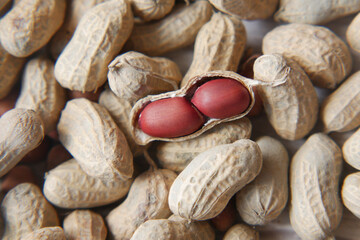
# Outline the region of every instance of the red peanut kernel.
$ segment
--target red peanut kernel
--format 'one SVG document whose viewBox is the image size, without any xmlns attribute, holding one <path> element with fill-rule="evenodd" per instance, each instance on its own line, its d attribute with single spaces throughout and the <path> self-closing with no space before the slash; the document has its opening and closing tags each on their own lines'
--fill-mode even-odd
<svg viewBox="0 0 360 240">
<path fill-rule="evenodd" d="M 194 95 L 191 101 L 198 110 L 203 114 L 211 118 L 222 119 L 238 115 L 245 111 L 248 107 L 250 103 L 250 95 L 247 89 L 239 82 L 235 80 L 231 79 L 217 79 L 207 82 L 202 85 L 196 90 Z"/>
<path fill-rule="evenodd" d="M 139 126 L 143 132 L 149 135 L 154 137 L 169 138 L 173 138 L 187 135 L 192 133 L 199 129 L 203 125 L 205 121 L 202 115 L 193 107 L 189 101 L 182 97 L 175 97 L 173 98 L 168 98 L 155 101 L 147 105 L 142 111 L 139 118 Z"/>
</svg>

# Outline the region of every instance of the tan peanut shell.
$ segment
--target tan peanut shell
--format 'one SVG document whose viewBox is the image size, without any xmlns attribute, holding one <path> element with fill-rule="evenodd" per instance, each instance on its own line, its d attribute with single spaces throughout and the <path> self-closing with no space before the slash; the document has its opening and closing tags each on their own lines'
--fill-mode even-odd
<svg viewBox="0 0 360 240">
<path fill-rule="evenodd" d="M 276 21 L 282 21 L 294 23 L 304 23 L 317 25 L 324 24 L 338 18 L 358 12 L 360 9 L 360 0 L 339 0 L 335 1 L 323 0 L 319 0 L 315 1 L 311 0 L 280 0 L 279 8 L 274 17 Z"/>
<path fill-rule="evenodd" d="M 110 88 L 116 96 L 126 99 L 133 103 L 134 103 L 141 98 L 151 94 L 157 94 L 178 89 L 179 84 L 182 78 L 182 75 L 176 63 L 166 58 L 156 57 L 151 58 L 141 53 L 130 51 L 115 58 L 108 67 L 109 68 L 108 75 L 108 80 Z"/>
<path fill-rule="evenodd" d="M 237 209 L 243 221 L 251 225 L 263 225 L 276 219 L 281 214 L 285 207 L 288 199 L 288 173 L 289 159 L 287 151 L 283 144 L 272 137 L 264 136 L 255 141 L 261 149 L 263 160 L 263 165 L 261 171 L 254 181 L 253 181 L 247 185 L 236 194 L 236 203 Z"/>
<path fill-rule="evenodd" d="M 92 211 L 88 210 L 76 210 L 65 217 L 63 224 L 65 234 L 67 240 L 75 240 L 79 239 L 94 240 L 105 240 L 107 235 L 107 229 L 104 222 L 103 218 L 98 214 Z"/>
<path fill-rule="evenodd" d="M 341 220 L 342 214 L 342 205 L 340 199 L 338 185 L 339 187 L 339 177 L 342 167 L 341 149 L 326 135 L 322 133 L 317 133 L 310 136 L 307 140 L 298 150 L 292 159 L 290 169 L 290 187 L 291 193 L 290 216 L 290 223 L 297 234 L 303 239 L 309 239 L 316 240 L 332 238 L 333 231 L 337 228 Z"/>
<path fill-rule="evenodd" d="M 356 16 L 352 21 L 348 27 L 346 32 L 346 36 L 347 42 L 350 46 L 353 49 L 358 52 L 360 52 L 360 30 L 359 32 L 360 26 L 360 13 L 356 15 Z"/>
<path fill-rule="evenodd" d="M 141 240 L 145 239 L 150 240 L 156 240 L 160 239 L 165 240 L 205 240 L 215 240 L 215 235 L 214 231 L 208 223 L 204 221 L 199 221 L 189 222 L 186 220 L 181 220 L 177 218 L 172 218 L 167 219 L 163 219 L 149 220 L 142 224 L 135 232 L 131 240 Z"/>
<path fill-rule="evenodd" d="M 170 187 L 176 177 L 175 173 L 166 169 L 156 170 L 158 169 L 150 169 L 137 177 L 131 187 L 128 195 L 125 201 L 115 208 L 107 215 L 106 220 L 109 230 L 109 235 L 115 240 L 120 240 L 130 239 L 134 232 L 141 224 L 150 219 L 158 219 L 170 217 L 171 213 L 168 204 L 168 196 Z"/>
<path fill-rule="evenodd" d="M 60 27 L 64 19 L 65 13 L 65 6 L 66 8 L 65 0 L 22 0 L 11 9 L 0 21 L 0 38 L 1 44 L 6 50 L 8 52 L 14 56 L 21 57 L 26 57 L 37 51 L 46 44 Z"/>
<path fill-rule="evenodd" d="M 237 224 L 232 227 L 226 232 L 224 237 L 223 240 L 259 240 L 259 232 L 244 224 Z"/>
<path fill-rule="evenodd" d="M 133 106 L 131 102 L 126 99 L 117 97 L 110 89 L 105 89 L 100 95 L 99 100 L 99 104 L 106 108 L 111 115 L 113 119 L 117 125 L 124 134 L 131 150 L 134 156 L 141 155 L 146 147 L 141 146 L 136 143 L 131 133 L 130 118 L 130 113 Z"/>
<path fill-rule="evenodd" d="M 342 199 L 344 204 L 346 208 L 352 212 L 357 218 L 360 218 L 360 172 L 356 172 L 356 173 L 349 174 L 345 179 L 342 186 Z"/>
<path fill-rule="evenodd" d="M 114 202 L 122 198 L 128 193 L 132 180 L 132 179 L 123 180 L 119 179 L 109 180 L 103 180 L 99 178 L 90 176 L 85 173 L 75 159 L 70 159 L 48 172 L 45 176 L 45 180 L 43 190 L 45 197 L 53 204 L 62 208 L 89 208 L 101 206 Z"/>
<path fill-rule="evenodd" d="M 169 195 L 169 205 L 172 212 L 186 219 L 199 220 L 204 220 L 212 218 L 218 215 L 225 207 L 232 196 L 247 184 L 253 180 L 260 172 L 262 165 L 262 157 L 260 147 L 254 142 L 247 139 L 242 139 L 233 143 L 216 146 L 196 156 L 182 172 L 178 176 L 171 187 Z"/>
<path fill-rule="evenodd" d="M 160 0 L 156 1 L 152 0 L 132 0 L 130 1 L 134 12 L 134 15 L 137 16 L 146 21 L 149 21 L 163 18 L 164 17 L 169 13 L 170 13 L 173 8 L 175 4 L 175 0 Z"/>
<path fill-rule="evenodd" d="M 18 76 L 24 64 L 26 59 L 24 58 L 18 58 L 13 56 L 7 52 L 6 51 L 0 44 L 0 77 L 1 75 L 0 82 L 0 99 L 2 99 L 6 97 L 10 92 L 12 88 L 15 84 L 17 80 L 17 76 Z"/>
<path fill-rule="evenodd" d="M 209 0 L 212 5 L 217 9 L 223 12 L 241 19 L 251 20 L 260 19 L 265 19 L 271 16 L 276 11 L 279 0 Z"/>
<path fill-rule="evenodd" d="M 352 58 L 349 50 L 346 44 L 341 39 L 328 29 L 324 27 L 310 25 L 308 24 L 298 24 L 294 23 L 276 27 L 265 35 L 262 45 L 263 53 L 266 54 L 278 53 L 283 55 L 284 57 L 293 59 L 302 67 L 314 84 L 319 87 L 333 89 L 349 74 L 352 68 Z"/>
<path fill-rule="evenodd" d="M 1 204 L 1 211 L 5 221 L 5 230 L 2 240 L 17 240 L 27 234 L 44 227 L 58 226 L 59 222 L 57 214 L 54 208 L 47 201 L 42 194 L 41 190 L 36 185 L 29 183 L 23 183 L 10 190 L 6 195 Z"/>
<path fill-rule="evenodd" d="M 128 179 L 132 177 L 133 171 L 133 157 L 124 135 L 118 127 L 106 109 L 100 105 L 84 98 L 79 98 L 67 102 L 66 106 L 62 112 L 57 129 L 60 141 L 63 145 L 79 163 L 81 167 L 88 175 L 101 178 L 104 180 L 112 180 L 115 178 Z"/>
<path fill-rule="evenodd" d="M 46 134 L 56 129 L 56 125 L 59 119 L 60 113 L 64 106 L 66 101 L 65 90 L 59 85 L 54 76 L 54 63 L 48 59 L 40 57 L 31 60 L 26 64 L 22 84 L 21 92 L 14 107 L 19 108 L 33 109 L 39 114 L 44 124 L 44 130 Z"/>
<path fill-rule="evenodd" d="M 28 153 L 39 145 L 42 141 L 44 137 L 44 126 L 38 114 L 34 110 L 18 109 L 12 109 L 1 116 L 0 121 L 0 177 L 4 176 L 8 172 Z"/>
<path fill-rule="evenodd" d="M 182 5 L 173 11 L 167 16 L 160 20 L 151 23 L 139 24 L 135 24 L 134 28 L 126 46 L 127 49 L 137 51 L 152 56 L 158 56 L 170 51 L 184 47 L 193 43 L 199 30 L 210 18 L 212 14 L 212 8 L 208 1 L 198 0 L 189 5 Z"/>
<path fill-rule="evenodd" d="M 130 4 L 125 0 L 119 0 L 117 1 L 110 1 L 99 4 L 89 10 L 81 19 L 72 38 L 60 55 L 55 65 L 55 74 L 56 78 L 62 86 L 71 90 L 86 91 L 94 91 L 106 82 L 107 66 L 120 51 L 132 31 L 133 23 L 133 16 L 130 8 Z"/>
<path fill-rule="evenodd" d="M 267 117 L 278 135 L 287 140 L 298 140 L 308 134 L 314 126 L 317 120 L 319 107 L 317 95 L 315 89 L 307 75 L 297 63 L 289 58 L 285 58 L 278 54 L 273 54 L 269 55 L 264 55 L 257 58 L 254 64 L 254 78 L 266 82 L 278 81 L 278 79 L 286 79 L 286 83 L 276 87 L 263 85 L 257 86 L 257 90 L 262 100 Z"/>
<path fill-rule="evenodd" d="M 348 131 L 360 126 L 360 71 L 353 74 L 341 85 L 322 102 L 320 113 L 320 117 L 324 125 L 324 132 L 330 132 L 334 131 L 339 132 L 343 132 Z"/>
<path fill-rule="evenodd" d="M 195 138 L 178 142 L 160 142 L 156 149 L 156 155 L 160 165 L 165 168 L 172 170 L 176 172 L 180 172 L 199 154 L 215 146 L 225 144 L 229 144 L 243 138 L 250 138 L 252 128 L 251 121 L 245 117 L 244 118 L 234 121 L 223 123 L 218 125 L 201 135 Z"/>
<path fill-rule="evenodd" d="M 65 236 L 64 231 L 61 227 L 46 227 L 34 231 L 24 236 L 21 240 L 66 240 Z"/>
<path fill-rule="evenodd" d="M 342 148 L 343 156 L 345 161 L 350 165 L 358 170 L 360 170 L 360 127 L 356 132 L 351 135 L 351 137 L 346 140 Z"/>
<path fill-rule="evenodd" d="M 221 70 L 236 71 L 245 48 L 246 42 L 246 30 L 241 20 L 219 12 L 213 14 L 209 22 L 202 26 L 196 37 L 192 62 L 188 70 L 181 83 L 183 87 L 193 76 L 210 71 L 217 70 Z"/>
</svg>

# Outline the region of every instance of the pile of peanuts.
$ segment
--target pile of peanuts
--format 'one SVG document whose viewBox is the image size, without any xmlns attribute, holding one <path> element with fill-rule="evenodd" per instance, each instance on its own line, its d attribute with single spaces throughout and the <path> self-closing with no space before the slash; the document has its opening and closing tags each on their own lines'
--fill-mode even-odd
<svg viewBox="0 0 360 240">
<path fill-rule="evenodd" d="M 60 239 L 115 240 L 211 240 L 294 239 L 315 240 L 330 239 L 357 240 L 360 236 L 360 0 L 329 1 L 325 0 L 196 0 L 188 1 L 156 0 L 2 0 L 0 4 L 0 183 L 1 199 L 0 234 L 4 240 Z M 260 51 L 249 38 L 253 23 L 272 26 L 262 35 Z M 340 36 L 329 27 L 338 24 L 345 26 L 346 36 Z"/>
</svg>

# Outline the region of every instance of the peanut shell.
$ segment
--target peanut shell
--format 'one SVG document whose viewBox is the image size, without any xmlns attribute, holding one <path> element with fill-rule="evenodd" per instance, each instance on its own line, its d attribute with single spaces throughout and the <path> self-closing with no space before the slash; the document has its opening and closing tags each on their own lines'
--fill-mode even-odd
<svg viewBox="0 0 360 240">
<path fill-rule="evenodd" d="M 24 236 L 21 240 L 36 240 L 66 240 L 65 236 L 64 231 L 61 227 L 46 227 L 34 231 Z"/>
<path fill-rule="evenodd" d="M 242 224 L 236 224 L 227 231 L 223 239 L 224 240 L 259 240 L 259 232 L 246 225 Z"/>
<path fill-rule="evenodd" d="M 360 172 L 356 172 L 356 173 L 349 174 L 345 179 L 342 186 L 342 199 L 344 204 L 346 208 L 352 212 L 357 218 L 360 218 Z"/>
<path fill-rule="evenodd" d="M 348 27 L 346 33 L 346 37 L 347 41 L 351 48 L 358 52 L 360 52 L 360 33 L 358 29 L 360 28 L 360 13 L 356 15 L 356 16 L 352 21 Z M 360 4 L 359 5 L 360 7 Z"/>
<path fill-rule="evenodd" d="M 157 1 L 149 0 L 131 0 L 131 4 L 134 12 L 134 15 L 139 17 L 145 21 L 149 21 L 163 18 L 164 17 L 172 10 L 175 4 L 175 0 L 161 0 Z"/>
<path fill-rule="evenodd" d="M 358 170 L 360 170 L 360 127 L 356 132 L 351 135 L 351 137 L 346 140 L 342 148 L 344 159 L 347 163 Z"/>
</svg>

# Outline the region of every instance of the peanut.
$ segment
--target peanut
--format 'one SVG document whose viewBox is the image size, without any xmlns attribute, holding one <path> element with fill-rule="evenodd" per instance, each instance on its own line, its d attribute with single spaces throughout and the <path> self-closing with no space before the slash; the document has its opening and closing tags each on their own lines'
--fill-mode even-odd
<svg viewBox="0 0 360 240">
<path fill-rule="evenodd" d="M 277 87 L 263 85 L 257 86 L 257 90 L 262 100 L 266 114 L 270 122 L 277 134 L 283 138 L 290 140 L 296 140 L 301 138 L 308 134 L 314 126 L 317 120 L 318 110 L 318 100 L 316 92 L 310 80 L 300 66 L 293 60 L 285 58 L 278 54 L 264 55 L 256 59 L 254 66 L 254 79 L 271 82 L 284 78 L 287 82 Z"/>
<path fill-rule="evenodd" d="M 99 178 L 87 175 L 81 168 L 75 159 L 71 159 L 61 164 L 46 174 L 43 189 L 45 197 L 53 204 L 59 207 L 66 208 L 88 208 L 106 205 L 120 199 L 126 195 L 132 182 L 132 179 L 123 180 L 117 179 L 105 181 Z"/>
<path fill-rule="evenodd" d="M 236 203 L 237 209 L 241 217 L 247 224 L 254 225 L 263 225 L 277 218 L 281 214 L 285 207 L 288 199 L 288 170 L 289 160 L 286 148 L 277 140 L 267 136 L 263 136 L 256 141 L 261 150 L 263 158 L 263 165 L 261 171 L 254 181 L 250 183 L 242 189 L 236 194 Z"/>
<path fill-rule="evenodd" d="M 125 201 L 115 208 L 107 215 L 106 220 L 112 238 L 116 240 L 125 239 L 130 239 L 137 228 L 143 223 L 151 219 L 160 219 L 169 217 L 171 214 L 168 204 L 168 196 L 170 187 L 176 177 L 175 173 L 169 170 L 165 169 L 158 170 L 154 169 L 150 169 L 137 177 L 131 187 L 128 196 Z"/>
<path fill-rule="evenodd" d="M 0 177 L 4 175 L 8 172 L 28 153 L 32 150 L 36 148 L 42 141 L 44 137 L 44 129 L 43 124 L 39 116 L 36 112 L 32 110 L 20 109 L 14 109 L 5 113 L 0 119 L 0 126 L 2 126 L 0 129 Z"/>
<path fill-rule="evenodd" d="M 259 232 L 246 225 L 242 224 L 237 224 L 235 225 L 227 231 L 223 239 L 224 240 L 259 240 Z"/>
<path fill-rule="evenodd" d="M 170 12 L 174 6 L 175 2 L 175 0 L 162 0 L 158 1 L 148 0 L 131 0 L 131 5 L 133 9 L 134 13 L 135 16 L 139 16 L 142 20 L 149 21 L 163 18 L 165 16 Z"/>
<path fill-rule="evenodd" d="M 343 204 L 344 202 L 345 207 L 353 213 L 356 217 L 360 218 L 360 172 L 356 172 L 356 173 L 349 174 L 345 179 L 343 183 L 342 190 L 341 189 Z"/>
<path fill-rule="evenodd" d="M 163 142 L 158 145 L 156 150 L 156 154 L 160 164 L 163 167 L 180 173 L 197 155 L 217 145 L 228 144 L 243 138 L 250 138 L 252 128 L 250 120 L 246 117 L 238 120 L 220 124 L 201 135 L 195 138 L 179 142 Z"/>
<path fill-rule="evenodd" d="M 66 5 L 64 0 L 22 0 L 11 9 L 0 21 L 0 38 L 1 44 L 7 52 L 16 57 L 27 57 L 38 50 L 46 44 L 60 27 L 64 19 Z"/>
<path fill-rule="evenodd" d="M 21 239 L 24 235 L 44 227 L 58 226 L 59 222 L 57 214 L 55 210 L 46 200 L 42 194 L 41 190 L 36 185 L 29 183 L 23 183 L 10 190 L 6 195 L 1 204 L 1 211 L 5 221 L 5 230 L 2 240 L 12 240 Z"/>
<path fill-rule="evenodd" d="M 65 236 L 64 231 L 61 227 L 46 227 L 39 229 L 32 232 L 24 236 L 21 240 L 35 240 L 33 239 L 40 240 L 66 240 Z"/>
<path fill-rule="evenodd" d="M 351 135 L 351 137 L 346 140 L 342 148 L 344 159 L 347 163 L 358 170 L 360 170 L 360 127 L 356 132 Z"/>
<path fill-rule="evenodd" d="M 324 125 L 324 132 L 330 132 L 334 131 L 339 132 L 343 132 L 351 130 L 359 126 L 360 124 L 360 71 L 353 74 L 339 87 L 324 100 L 321 106 L 320 117 Z"/>
<path fill-rule="evenodd" d="M 84 171 L 89 175 L 95 177 L 99 177 L 105 180 L 116 178 L 128 179 L 132 177 L 133 169 L 133 157 L 127 143 L 124 135 L 118 127 L 105 108 L 98 104 L 83 98 L 68 101 L 64 110 L 62 111 L 59 123 L 57 127 L 60 141 L 63 145 L 79 163 Z"/>
<path fill-rule="evenodd" d="M 151 94 L 156 94 L 178 89 L 179 82 L 181 81 L 182 75 L 176 63 L 166 58 L 156 57 L 152 58 L 137 52 L 129 51 L 115 58 L 108 67 L 109 68 L 108 77 L 109 86 L 116 96 L 126 99 L 133 103 L 134 103 L 139 99 Z"/>
<path fill-rule="evenodd" d="M 284 57 L 293 59 L 301 66 L 308 75 L 314 85 L 324 88 L 334 89 L 339 83 L 343 81 L 350 72 L 352 67 L 352 58 L 349 50 L 346 44 L 341 39 L 328 29 L 324 27 L 308 25 L 309 24 L 286 24 L 288 25 L 278 26 L 266 34 L 263 40 L 262 47 L 264 54 L 278 53 L 283 55 Z"/>
<path fill-rule="evenodd" d="M 227 231 L 230 227 L 234 225 L 235 222 L 237 217 L 234 201 L 230 200 L 229 202 L 223 211 L 218 215 L 210 220 L 212 224 L 215 228 L 217 230 L 223 232 Z"/>
<path fill-rule="evenodd" d="M 98 214 L 89 210 L 77 210 L 66 216 L 63 223 L 65 235 L 67 240 L 85 239 L 90 240 L 105 240 L 107 235 L 107 230 L 104 222 L 102 217 Z"/>
<path fill-rule="evenodd" d="M 346 37 L 347 41 L 351 48 L 358 52 L 360 52 L 360 39 L 359 41 L 360 35 L 358 29 L 359 29 L 360 23 L 360 14 L 357 14 L 348 27 L 346 33 Z"/>
<path fill-rule="evenodd" d="M 182 172 L 178 176 L 171 187 L 169 195 L 169 205 L 172 212 L 186 219 L 200 220 L 204 220 L 212 218 L 216 216 L 225 208 L 231 197 L 259 174 L 262 166 L 262 159 L 261 150 L 255 142 L 247 139 L 242 139 L 233 143 L 216 146 L 196 156 Z"/>
<path fill-rule="evenodd" d="M 290 187 L 291 193 L 290 216 L 290 223 L 297 234 L 303 239 L 330 239 L 334 231 L 340 223 L 342 215 L 342 207 L 338 192 L 339 179 L 342 167 L 341 149 L 326 134 L 318 133 L 310 136 L 307 140 L 298 150 L 292 159 L 290 170 Z"/>
<path fill-rule="evenodd" d="M 56 125 L 58 121 L 61 111 L 65 104 L 65 91 L 57 82 L 54 75 L 54 63 L 48 59 L 40 57 L 33 59 L 26 64 L 23 78 L 21 91 L 15 106 L 17 108 L 33 109 L 38 113 L 44 124 L 44 130 L 46 134 L 56 129 Z"/>
<path fill-rule="evenodd" d="M 99 4 L 89 10 L 81 19 L 72 38 L 60 55 L 55 65 L 55 77 L 62 86 L 71 90 L 86 91 L 94 91 L 106 82 L 107 66 L 118 53 L 120 51 L 131 32 L 133 25 L 133 16 L 130 8 L 130 4 L 125 0 L 118 1 L 110 1 Z"/>
</svg>

